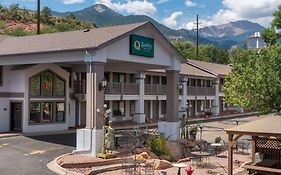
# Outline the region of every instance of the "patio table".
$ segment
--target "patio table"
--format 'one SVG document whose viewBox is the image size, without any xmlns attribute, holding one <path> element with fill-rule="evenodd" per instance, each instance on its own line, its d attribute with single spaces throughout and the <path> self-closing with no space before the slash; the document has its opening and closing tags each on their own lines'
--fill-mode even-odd
<svg viewBox="0 0 281 175">
<path fill-rule="evenodd" d="M 199 157 L 199 164 L 197 165 L 202 165 L 202 159 L 203 157 L 207 157 L 211 156 L 211 154 L 207 152 L 197 151 L 193 152 L 191 152 L 191 154 L 197 157 Z"/>
<path fill-rule="evenodd" d="M 181 168 L 183 168 L 187 167 L 187 164 L 181 163 L 174 163 L 173 166 L 178 168 L 178 172 L 177 175 L 181 175 Z"/>
</svg>

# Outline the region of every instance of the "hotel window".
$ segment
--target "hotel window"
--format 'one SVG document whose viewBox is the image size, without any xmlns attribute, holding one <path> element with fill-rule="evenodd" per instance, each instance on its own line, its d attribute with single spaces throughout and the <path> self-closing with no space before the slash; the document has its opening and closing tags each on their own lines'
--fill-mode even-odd
<svg viewBox="0 0 281 175">
<path fill-rule="evenodd" d="M 161 114 L 166 114 L 166 101 L 161 101 Z"/>
<path fill-rule="evenodd" d="M 166 77 L 165 76 L 161 76 L 161 83 L 162 85 L 166 85 L 167 84 L 166 79 Z"/>
<path fill-rule="evenodd" d="M 160 77 L 158 76 L 152 76 L 153 80 L 153 84 L 159 84 L 160 82 Z"/>
<path fill-rule="evenodd" d="M 126 74 L 124 73 L 113 73 L 113 82 L 122 83 L 126 83 Z"/>
<path fill-rule="evenodd" d="M 134 116 L 135 112 L 135 101 L 130 101 L 130 116 Z"/>
<path fill-rule="evenodd" d="M 151 84 L 151 75 L 146 75 L 145 80 L 145 84 Z"/>
<path fill-rule="evenodd" d="M 197 87 L 204 87 L 205 83 L 205 81 L 201 79 L 197 79 Z"/>
<path fill-rule="evenodd" d="M 208 87 L 212 87 L 211 82 L 211 80 L 206 80 L 206 86 Z"/>
<path fill-rule="evenodd" d="M 125 101 L 113 101 L 113 116 L 125 116 Z"/>
<path fill-rule="evenodd" d="M 30 94 L 29 113 L 29 124 L 40 124 L 60 122 L 65 122 L 65 89 L 66 87 L 65 80 L 60 77 L 54 73 L 50 71 L 45 71 L 30 78 L 29 89 Z"/>
<path fill-rule="evenodd" d="M 196 86 L 196 79 L 189 79 L 189 86 Z"/>
<path fill-rule="evenodd" d="M 136 81 L 135 74 L 130 74 L 130 83 L 136 83 Z"/>
</svg>

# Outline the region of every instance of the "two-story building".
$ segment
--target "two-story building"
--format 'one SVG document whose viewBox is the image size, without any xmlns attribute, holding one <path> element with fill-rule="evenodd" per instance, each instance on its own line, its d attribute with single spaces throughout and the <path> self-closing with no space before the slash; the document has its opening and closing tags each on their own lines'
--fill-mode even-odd
<svg viewBox="0 0 281 175">
<path fill-rule="evenodd" d="M 177 139 L 179 135 L 179 116 L 186 115 L 194 116 L 201 115 L 208 110 L 212 110 L 214 115 L 219 115 L 219 80 L 223 74 L 216 72 L 218 68 L 229 69 L 224 65 L 217 65 L 213 68 L 205 67 L 206 63 L 189 60 L 188 62 L 150 22 L 100 28 L 83 31 L 66 32 L 22 37 L 6 37 L 0 39 L 0 63 L 1 67 L 0 90 L 0 132 L 13 131 L 20 131 L 26 133 L 66 130 L 70 127 L 85 126 L 85 129 L 77 130 L 77 149 L 93 153 L 100 149 L 103 133 L 102 126 L 104 118 L 96 111 L 103 109 L 104 103 L 111 109 L 110 120 L 116 121 L 125 120 L 132 120 L 139 123 L 162 120 L 159 124 L 160 131 L 166 136 L 171 135 L 170 139 Z M 106 81 L 106 87 L 101 84 Z"/>
</svg>

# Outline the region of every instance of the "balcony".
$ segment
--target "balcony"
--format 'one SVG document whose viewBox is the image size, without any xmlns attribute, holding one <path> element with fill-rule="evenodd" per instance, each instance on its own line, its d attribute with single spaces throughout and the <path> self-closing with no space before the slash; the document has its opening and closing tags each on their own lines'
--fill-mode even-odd
<svg viewBox="0 0 281 175">
<path fill-rule="evenodd" d="M 122 83 L 108 82 L 105 90 L 106 94 L 112 94 L 129 95 L 138 95 L 139 93 L 139 85 L 136 83 Z"/>
<path fill-rule="evenodd" d="M 145 87 L 145 95 L 165 95 L 166 93 L 166 85 L 152 84 L 146 84 Z"/>
<path fill-rule="evenodd" d="M 215 88 L 213 87 L 200 87 L 190 86 L 188 87 L 187 88 L 187 95 L 191 95 L 206 96 L 215 96 Z"/>
<path fill-rule="evenodd" d="M 138 84 L 134 83 L 116 83 L 108 82 L 106 87 L 105 90 L 106 94 L 110 94 L 127 95 L 138 95 L 139 93 L 139 88 Z M 75 94 L 86 94 L 86 81 L 74 81 L 74 85 L 73 92 Z"/>
</svg>

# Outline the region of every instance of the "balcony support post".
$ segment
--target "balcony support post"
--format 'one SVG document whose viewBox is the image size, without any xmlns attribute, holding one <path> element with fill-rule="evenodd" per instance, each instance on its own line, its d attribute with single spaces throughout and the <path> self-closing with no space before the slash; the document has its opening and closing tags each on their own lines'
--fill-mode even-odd
<svg viewBox="0 0 281 175">
<path fill-rule="evenodd" d="M 133 119 L 135 122 L 140 123 L 145 123 L 145 118 L 144 107 L 144 103 L 145 87 L 145 76 L 144 72 L 141 72 L 136 75 L 136 82 L 138 83 L 139 87 L 139 93 L 138 100 L 136 102 L 135 109 L 135 113 Z"/>
<path fill-rule="evenodd" d="M 180 107 L 179 111 L 180 110 L 182 115 L 188 116 L 187 111 L 188 113 L 188 109 L 187 94 L 187 84 L 188 78 L 189 77 L 185 76 L 181 79 L 180 83 L 181 82 L 183 88 L 182 91 L 182 98 L 180 102 Z M 180 117 L 182 117 L 181 115 Z"/>
<path fill-rule="evenodd" d="M 219 96 L 219 86 L 220 80 L 218 77 L 213 84 L 215 88 L 215 97 L 213 107 L 213 112 L 214 116 L 218 116 L 220 112 L 219 101 L 220 101 Z"/>
<path fill-rule="evenodd" d="M 158 129 L 160 133 L 164 133 L 164 137 L 169 139 L 171 140 L 175 140 L 179 139 L 180 134 L 179 113 L 179 87 L 178 89 L 179 81 L 179 69 L 171 69 L 167 70 L 166 69 L 167 81 L 167 85 L 166 92 L 167 96 L 166 105 L 166 121 L 160 122 L 158 124 Z"/>
</svg>

